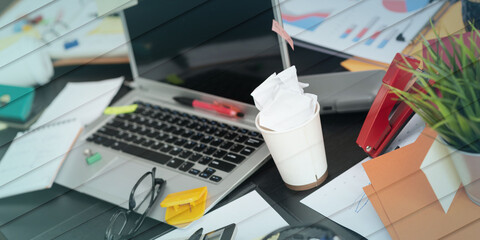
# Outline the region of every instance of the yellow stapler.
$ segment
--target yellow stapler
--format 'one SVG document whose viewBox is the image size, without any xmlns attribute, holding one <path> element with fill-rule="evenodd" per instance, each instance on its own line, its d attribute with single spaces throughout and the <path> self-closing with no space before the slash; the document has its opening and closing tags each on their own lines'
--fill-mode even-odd
<svg viewBox="0 0 480 240">
<path fill-rule="evenodd" d="M 165 220 L 168 224 L 175 225 L 187 223 L 191 222 L 198 219 L 203 216 L 205 211 L 207 194 L 207 187 L 203 187 L 180 192 L 170 194 L 166 196 L 164 200 L 160 203 L 161 207 L 167 208 L 165 216 Z"/>
</svg>

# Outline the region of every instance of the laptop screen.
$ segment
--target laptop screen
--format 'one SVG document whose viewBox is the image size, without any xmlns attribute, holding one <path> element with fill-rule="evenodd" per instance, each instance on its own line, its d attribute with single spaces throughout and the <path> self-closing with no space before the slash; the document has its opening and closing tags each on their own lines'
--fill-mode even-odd
<svg viewBox="0 0 480 240">
<path fill-rule="evenodd" d="M 124 11 L 127 26 L 132 45 L 133 55 L 136 65 L 138 76 L 147 79 L 166 83 L 248 103 L 253 103 L 250 93 L 272 73 L 283 71 L 282 62 L 276 34 L 271 30 L 273 15 L 271 0 L 201 0 L 140 0 L 136 6 L 129 8 Z"/>
</svg>

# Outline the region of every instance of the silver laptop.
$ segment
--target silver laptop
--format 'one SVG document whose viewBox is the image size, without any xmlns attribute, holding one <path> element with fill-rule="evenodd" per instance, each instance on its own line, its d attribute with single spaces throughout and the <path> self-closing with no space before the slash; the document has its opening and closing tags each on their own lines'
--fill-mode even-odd
<svg viewBox="0 0 480 240">
<path fill-rule="evenodd" d="M 279 72 L 283 69 L 277 37 L 270 29 L 273 16 L 271 1 L 170 1 L 142 0 L 135 6 L 124 10 L 122 16 L 127 39 L 131 40 L 128 45 L 130 62 L 135 88 L 114 104 L 119 106 L 136 103 L 139 107 L 134 113 L 100 118 L 88 127 L 63 166 L 56 180 L 60 184 L 126 208 L 131 189 L 140 176 L 156 166 L 156 177 L 165 179 L 167 183 L 161 201 L 167 194 L 207 186 L 207 211 L 261 166 L 268 158 L 269 152 L 254 124 L 257 111 L 250 96 L 252 90 L 274 72 Z M 229 117 L 213 112 L 185 106 L 174 101 L 173 97 L 186 97 L 212 103 L 217 102 L 238 107 L 245 117 Z M 101 154 L 103 160 L 91 165 L 85 164 L 85 149 Z M 165 209 L 156 204 L 149 216 L 160 221 L 165 221 Z"/>
</svg>

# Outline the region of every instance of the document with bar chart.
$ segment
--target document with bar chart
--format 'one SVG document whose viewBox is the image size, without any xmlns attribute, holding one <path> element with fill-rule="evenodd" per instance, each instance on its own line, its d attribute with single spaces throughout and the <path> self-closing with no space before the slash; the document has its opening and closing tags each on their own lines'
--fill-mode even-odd
<svg viewBox="0 0 480 240">
<path fill-rule="evenodd" d="M 439 0 L 433 1 L 425 0 L 305 0 L 281 0 L 282 18 L 284 27 L 291 37 L 302 42 L 323 48 L 329 49 L 356 56 L 386 63 L 390 63 L 397 52 L 401 52 L 418 34 L 429 22 L 432 17 L 439 11 L 447 0 Z"/>
</svg>

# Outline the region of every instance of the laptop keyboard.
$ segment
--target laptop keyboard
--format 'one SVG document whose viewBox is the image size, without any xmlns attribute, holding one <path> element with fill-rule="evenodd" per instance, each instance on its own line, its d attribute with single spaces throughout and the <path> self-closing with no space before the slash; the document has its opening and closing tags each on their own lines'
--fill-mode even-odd
<svg viewBox="0 0 480 240">
<path fill-rule="evenodd" d="M 215 182 L 220 182 L 225 174 L 218 174 L 218 170 L 229 174 L 259 147 L 263 144 L 262 135 L 258 132 L 245 129 L 178 111 L 143 102 L 137 101 L 138 107 L 134 113 L 118 115 L 103 126 L 96 132 L 87 138 L 88 141 L 152 161 L 164 165 L 168 168 L 173 169 Z"/>
</svg>

